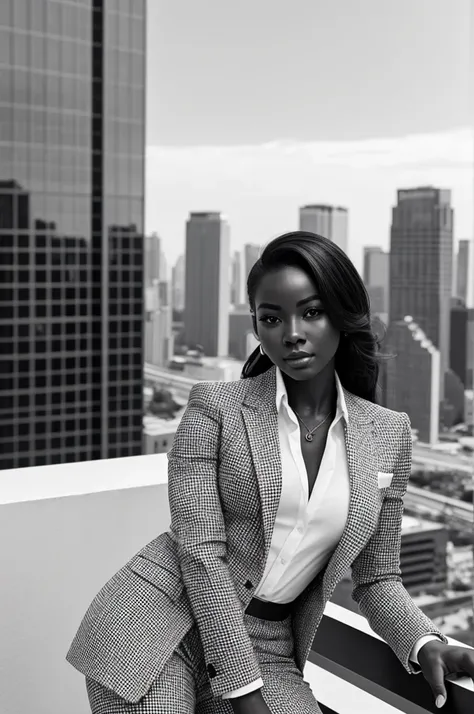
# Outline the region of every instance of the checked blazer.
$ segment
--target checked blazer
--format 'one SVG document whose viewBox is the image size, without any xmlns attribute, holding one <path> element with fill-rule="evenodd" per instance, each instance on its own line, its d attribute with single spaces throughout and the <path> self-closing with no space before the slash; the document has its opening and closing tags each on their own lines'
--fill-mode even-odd
<svg viewBox="0 0 474 714">
<path fill-rule="evenodd" d="M 131 703 L 143 697 L 189 629 L 197 622 L 211 688 L 216 697 L 250 683 L 262 675 L 242 616 L 263 574 L 282 485 L 281 464 L 276 404 L 276 367 L 254 378 L 230 382 L 200 382 L 193 387 L 169 455 L 168 487 L 171 516 L 171 528 L 143 548 L 108 581 L 90 604 L 67 655 L 67 660 L 82 673 L 108 687 Z M 350 502 L 345 530 L 329 562 L 297 598 L 292 615 L 296 665 L 303 670 L 327 601 L 348 568 L 352 568 L 353 596 L 373 629 L 387 642 L 408 672 L 417 671 L 408 659 L 413 646 L 420 636 L 430 633 L 445 637 L 411 600 L 402 583 L 399 566 L 403 499 L 411 470 L 411 438 L 409 417 L 363 400 L 344 390 L 348 413 L 345 436 L 350 482 Z M 389 487 L 380 488 L 377 481 L 377 472 L 394 473 Z"/>
</svg>

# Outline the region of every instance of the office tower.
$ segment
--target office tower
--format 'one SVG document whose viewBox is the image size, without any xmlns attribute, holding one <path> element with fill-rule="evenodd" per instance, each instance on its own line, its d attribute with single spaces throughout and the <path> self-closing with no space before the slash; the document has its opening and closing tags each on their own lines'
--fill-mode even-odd
<svg viewBox="0 0 474 714">
<path fill-rule="evenodd" d="M 105 3 L 93 0 L 89 3 L 41 2 L 21 3 L 3 3 L 0 25 L 0 75 L 3 81 L 0 108 L 0 321 L 0 468 L 4 469 L 141 454 L 142 437 L 143 221 L 145 42 L 145 1 L 130 2 L 129 11 L 114 3 L 105 10 Z"/>
<path fill-rule="evenodd" d="M 147 287 L 152 285 L 154 280 L 158 280 L 162 279 L 160 269 L 162 270 L 162 257 L 161 240 L 155 232 L 152 235 L 145 238 L 145 286 Z"/>
<path fill-rule="evenodd" d="M 402 522 L 402 530 L 400 554 L 400 566 L 403 583 L 408 592 L 413 596 L 423 593 L 440 593 L 446 588 L 448 575 L 447 554 L 448 530 L 444 525 L 427 521 L 404 514 Z"/>
<path fill-rule="evenodd" d="M 446 587 L 448 576 L 447 550 L 448 534 L 447 528 L 443 525 L 408 515 L 404 513 L 402 517 L 402 525 L 400 551 L 400 563 L 401 575 L 404 586 L 413 597 L 422 593 L 436 594 L 441 592 Z M 337 585 L 331 598 L 331 602 L 356 613 L 360 613 L 358 606 L 352 598 L 353 584 L 350 570 L 348 570 Z"/>
<path fill-rule="evenodd" d="M 300 230 L 316 233 L 330 239 L 346 252 L 348 245 L 348 211 L 346 208 L 320 204 L 322 205 L 307 205 L 300 208 L 299 213 L 299 220 Z"/>
<path fill-rule="evenodd" d="M 434 444 L 438 441 L 440 406 L 440 353 L 410 316 L 402 320 L 391 322 L 387 334 L 387 340 L 390 346 L 389 353 L 395 355 L 385 363 L 386 406 L 396 411 L 406 412 L 411 419 L 412 429 L 417 430 L 420 442 Z"/>
<path fill-rule="evenodd" d="M 471 434 L 474 434 L 474 390 L 470 389 L 466 390 L 465 389 L 464 416 L 465 423 L 471 430 Z"/>
<path fill-rule="evenodd" d="M 442 424 L 448 429 L 464 421 L 465 393 L 465 388 L 463 383 L 457 374 L 450 367 L 445 374 L 445 399 L 441 406 L 440 412 Z"/>
<path fill-rule="evenodd" d="M 474 308 L 474 240 L 470 240 L 470 245 L 468 251 L 468 263 L 467 278 L 466 299 L 466 303 L 469 308 Z"/>
<path fill-rule="evenodd" d="M 172 269 L 172 275 L 171 279 L 172 285 L 172 308 L 179 311 L 184 311 L 185 281 L 185 259 L 184 255 L 180 255 Z"/>
<path fill-rule="evenodd" d="M 459 240 L 456 264 L 456 292 L 455 296 L 463 300 L 465 304 L 467 304 L 468 290 L 468 279 L 470 260 L 470 252 L 472 252 L 472 241 L 466 240 Z"/>
<path fill-rule="evenodd" d="M 364 262 L 363 277 L 365 285 L 369 294 L 372 314 L 380 316 L 383 321 L 387 323 L 388 317 L 389 270 L 389 254 L 385 252 L 382 248 L 375 246 L 364 247 Z"/>
<path fill-rule="evenodd" d="M 172 308 L 170 304 L 169 285 L 167 281 L 154 280 L 151 286 L 146 287 L 145 324 L 145 362 L 160 367 L 166 367 L 173 357 L 174 343 L 172 328 Z"/>
<path fill-rule="evenodd" d="M 168 262 L 164 251 L 161 247 L 160 252 L 160 266 L 158 279 L 162 282 L 168 282 L 169 278 L 169 273 Z"/>
<path fill-rule="evenodd" d="M 245 301 L 248 301 L 247 288 L 247 282 L 248 276 L 252 268 L 257 261 L 260 255 L 261 248 L 259 245 L 251 244 L 245 244 L 244 249 L 244 267 L 245 271 L 244 276 L 244 295 Z"/>
<path fill-rule="evenodd" d="M 463 300 L 459 298 L 452 298 L 451 303 L 450 332 L 450 339 L 449 366 L 459 378 L 467 389 L 467 357 L 468 347 L 467 343 L 468 333 L 468 311 Z"/>
<path fill-rule="evenodd" d="M 191 213 L 186 226 L 185 308 L 184 318 L 186 341 L 189 347 L 201 346 L 206 356 L 227 356 L 228 346 L 229 284 L 230 243 L 229 228 L 227 221 L 217 212 L 198 212 Z"/>
<path fill-rule="evenodd" d="M 402 319 L 409 314 L 440 352 L 441 361 L 440 384 L 440 399 L 444 399 L 444 375 L 448 367 L 450 330 L 450 302 L 452 286 L 453 226 L 453 214 L 450 191 L 431 187 L 397 191 L 398 200 L 393 212 L 391 232 L 389 317 L 390 322 Z"/>
<path fill-rule="evenodd" d="M 466 382 L 465 387 L 470 390 L 474 389 L 474 307 L 468 308 L 466 335 Z"/>
<path fill-rule="evenodd" d="M 241 261 L 241 254 L 239 251 L 235 251 L 232 258 L 231 269 L 231 282 L 230 301 L 232 305 L 241 305 L 241 284 L 242 280 Z"/>
<path fill-rule="evenodd" d="M 233 307 L 229 315 L 229 356 L 239 360 L 246 360 L 253 348 L 253 340 L 249 340 L 249 336 L 253 336 L 253 326 L 248 306 L 246 304 Z"/>
</svg>

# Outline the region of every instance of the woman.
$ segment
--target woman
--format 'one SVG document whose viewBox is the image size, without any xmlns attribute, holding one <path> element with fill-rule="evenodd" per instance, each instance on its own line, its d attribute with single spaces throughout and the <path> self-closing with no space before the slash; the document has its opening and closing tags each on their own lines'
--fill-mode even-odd
<svg viewBox="0 0 474 714">
<path fill-rule="evenodd" d="M 447 646 L 445 637 L 411 600 L 401 583 L 399 561 L 402 502 L 411 469 L 411 434 L 408 416 L 375 405 L 378 370 L 375 338 L 371 330 L 368 297 L 358 273 L 343 251 L 329 240 L 308 232 L 283 234 L 267 246 L 248 276 L 248 294 L 254 329 L 261 344 L 244 366 L 242 381 L 195 384 L 169 454 L 169 498 L 172 527 L 146 546 L 106 584 L 91 604 L 67 656 L 69 661 L 85 675 L 92 713 L 205 714 L 231 712 L 246 714 L 314 714 L 321 710 L 301 674 L 326 604 L 342 576 L 352 566 L 353 596 L 372 628 L 386 640 L 409 673 L 422 669 L 436 696 L 445 696 L 443 674 L 463 668 L 474 675 L 474 659 L 467 649 Z"/>
</svg>

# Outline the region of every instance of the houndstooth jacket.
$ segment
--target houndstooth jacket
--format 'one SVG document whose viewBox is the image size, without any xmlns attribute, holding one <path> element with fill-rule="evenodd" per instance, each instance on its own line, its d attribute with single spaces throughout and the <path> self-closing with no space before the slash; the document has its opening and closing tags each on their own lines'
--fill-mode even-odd
<svg viewBox="0 0 474 714">
<path fill-rule="evenodd" d="M 201 382 L 194 386 L 169 454 L 169 499 L 171 514 L 171 528 L 144 547 L 104 585 L 89 607 L 67 654 L 67 660 L 85 675 L 105 685 L 129 702 L 137 702 L 146 692 L 190 627 L 197 623 L 213 694 L 218 697 L 260 678 L 259 666 L 242 616 L 263 574 L 282 484 L 276 405 L 276 368 L 256 377 L 232 382 Z M 344 390 L 349 419 L 344 428 L 350 479 L 350 501 L 346 527 L 329 562 L 297 599 L 292 616 L 296 665 L 303 670 L 327 601 L 347 569 L 352 567 L 353 597 L 375 631 L 388 643 L 408 672 L 416 671 L 408 659 L 413 645 L 421 636 L 432 632 L 445 638 L 412 601 L 401 582 L 399 562 L 403 500 L 411 469 L 411 437 L 408 417 L 364 400 Z M 390 487 L 378 489 L 377 472 L 394 473 Z"/>
</svg>

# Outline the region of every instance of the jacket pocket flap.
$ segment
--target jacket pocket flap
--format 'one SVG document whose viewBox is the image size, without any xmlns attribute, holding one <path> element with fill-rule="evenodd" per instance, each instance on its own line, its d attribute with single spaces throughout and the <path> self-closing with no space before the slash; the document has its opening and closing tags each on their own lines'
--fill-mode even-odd
<svg viewBox="0 0 474 714">
<path fill-rule="evenodd" d="M 184 586 L 180 572 L 179 573 L 173 572 L 165 563 L 164 568 L 160 563 L 153 561 L 142 555 L 136 555 L 128 564 L 129 568 L 134 572 L 146 580 L 174 600 L 178 599 L 183 592 Z"/>
</svg>

